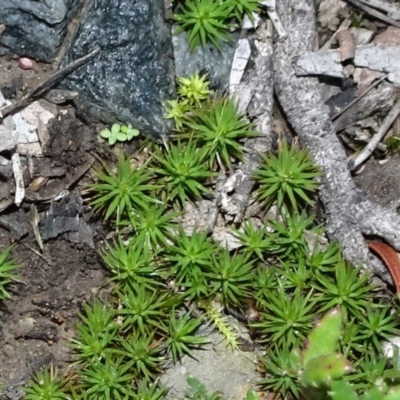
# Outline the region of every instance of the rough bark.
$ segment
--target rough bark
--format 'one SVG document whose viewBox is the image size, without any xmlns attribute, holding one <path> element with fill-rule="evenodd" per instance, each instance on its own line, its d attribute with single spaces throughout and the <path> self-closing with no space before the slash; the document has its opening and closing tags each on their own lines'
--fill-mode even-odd
<svg viewBox="0 0 400 400">
<path fill-rule="evenodd" d="M 346 154 L 336 135 L 334 127 L 330 120 L 328 107 L 324 103 L 320 90 L 320 84 L 316 78 L 298 77 L 295 74 L 293 59 L 305 52 L 314 50 L 317 37 L 316 32 L 314 0 L 280 0 L 277 4 L 277 10 L 289 36 L 275 44 L 275 89 L 280 103 L 290 123 L 298 135 L 301 144 L 310 151 L 315 161 L 324 172 L 320 187 L 320 197 L 324 205 L 327 218 L 327 231 L 330 238 L 339 241 L 342 245 L 345 257 L 354 264 L 360 264 L 376 273 L 386 280 L 390 280 L 387 271 L 379 261 L 369 253 L 363 235 L 377 235 L 400 251 L 400 219 L 398 215 L 366 199 L 365 194 L 355 186 L 347 166 Z"/>
</svg>

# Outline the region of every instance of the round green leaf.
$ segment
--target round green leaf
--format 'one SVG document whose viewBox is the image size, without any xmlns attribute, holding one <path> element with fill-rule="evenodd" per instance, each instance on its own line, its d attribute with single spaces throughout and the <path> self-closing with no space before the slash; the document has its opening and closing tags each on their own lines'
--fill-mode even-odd
<svg viewBox="0 0 400 400">
<path fill-rule="evenodd" d="M 121 132 L 119 134 L 118 132 L 117 139 L 119 141 L 126 141 L 127 139 L 127 135 L 125 133 Z"/>
<path fill-rule="evenodd" d="M 111 128 L 111 132 L 116 134 L 120 132 L 121 128 L 122 127 L 118 124 L 113 124 Z"/>
<path fill-rule="evenodd" d="M 126 133 L 128 131 L 128 127 L 126 125 L 122 125 L 120 130 L 122 131 L 120 132 Z"/>
<path fill-rule="evenodd" d="M 128 129 L 127 134 L 126 132 L 128 140 L 130 140 L 134 137 L 139 135 L 139 130 L 135 129 Z"/>
<path fill-rule="evenodd" d="M 111 131 L 109 129 L 105 129 L 100 132 L 100 136 L 104 138 L 109 138 L 111 135 Z"/>
<path fill-rule="evenodd" d="M 115 144 L 117 140 L 117 137 L 115 135 L 111 135 L 113 136 L 110 136 L 109 140 L 109 144 L 110 146 Z"/>
</svg>

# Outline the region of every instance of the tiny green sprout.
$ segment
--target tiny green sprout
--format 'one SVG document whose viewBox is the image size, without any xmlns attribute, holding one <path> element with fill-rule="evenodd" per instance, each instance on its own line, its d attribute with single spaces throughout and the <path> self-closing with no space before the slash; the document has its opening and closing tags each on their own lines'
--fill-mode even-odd
<svg viewBox="0 0 400 400">
<path fill-rule="evenodd" d="M 112 146 L 118 141 L 124 142 L 125 141 L 130 141 L 134 137 L 139 135 L 139 131 L 137 129 L 133 129 L 131 124 L 126 125 L 112 124 L 111 130 L 107 129 L 101 130 L 100 134 L 103 138 L 108 139 L 109 145 Z"/>
<path fill-rule="evenodd" d="M 200 77 L 198 73 L 196 73 L 187 78 L 183 77 L 178 77 L 179 86 L 178 93 L 183 99 L 187 99 L 188 103 L 192 106 L 200 106 L 201 101 L 207 100 L 210 96 L 211 92 L 208 87 L 209 87 L 209 81 L 206 80 L 207 74 Z"/>
<path fill-rule="evenodd" d="M 190 109 L 189 105 L 187 100 L 170 100 L 163 106 L 168 114 L 164 117 L 167 119 L 173 119 L 175 124 L 175 129 L 178 131 L 182 131 L 183 127 L 183 122 L 186 114 Z"/>
</svg>

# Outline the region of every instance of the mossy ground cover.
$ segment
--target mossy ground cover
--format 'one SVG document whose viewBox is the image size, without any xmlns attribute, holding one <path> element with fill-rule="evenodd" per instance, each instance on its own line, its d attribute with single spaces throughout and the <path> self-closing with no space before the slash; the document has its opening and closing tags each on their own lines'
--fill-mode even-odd
<svg viewBox="0 0 400 400">
<path fill-rule="evenodd" d="M 121 154 L 114 169 L 112 165 L 96 172 L 96 181 L 89 186 L 91 205 L 115 228 L 116 236 L 102 250 L 104 265 L 111 273 L 112 294 L 106 303 L 95 300 L 84 307 L 71 347 L 75 352 L 76 364 L 67 374 L 58 377 L 52 370 L 36 376 L 27 389 L 26 399 L 160 399 L 169 396 L 157 380 L 167 361 L 176 362 L 208 342 L 208 338 L 196 334 L 203 321 L 213 322 L 231 347 L 237 346 L 235 334 L 215 306 L 244 315 L 251 306 L 259 316 L 246 324 L 263 355 L 259 357 L 260 381 L 254 390 L 274 392 L 278 397 L 291 399 L 316 398 L 338 399 L 338 393 L 348 393 L 355 398 L 360 395 L 367 400 L 373 392 L 377 399 L 390 399 L 398 379 L 397 365 L 391 367 L 382 355 L 382 341 L 398 335 L 397 301 L 391 294 L 371 286 L 369 276 L 343 259 L 339 246 L 333 243 L 322 246 L 308 243 L 306 233 L 323 238 L 324 230 L 311 212 L 317 193 L 317 180 L 322 174 L 313 164 L 309 155 L 283 141 L 278 154 L 264 155 L 260 169 L 254 175 L 254 197 L 263 204 L 265 217 L 261 218 L 262 228 L 256 228 L 247 220 L 240 226 L 228 226 L 240 242 L 239 249 L 230 250 L 213 241 L 209 232 L 195 228 L 190 234 L 176 220 L 184 212 L 186 202 L 196 203 L 203 196 L 212 194 L 218 174 L 227 173 L 241 159 L 243 139 L 257 136 L 244 116 L 239 114 L 231 100 L 218 98 L 208 91 L 208 81 L 198 75 L 180 81 L 179 98 L 167 105 L 168 115 L 175 120 L 176 133 L 167 144 L 150 144 L 149 156 L 142 166 L 132 165 L 129 156 Z M 323 347 L 314 328 L 315 324 L 330 327 L 324 334 L 330 345 Z M 222 395 L 203 393 L 192 398 L 205 398 Z M 170 109 L 176 106 L 182 110 L 182 103 L 185 111 L 178 113 Z M 276 206 L 274 218 L 270 217 L 271 206 Z M 335 371 L 316 376 L 315 371 Z M 199 95 L 193 94 L 186 86 L 195 88 Z"/>
</svg>

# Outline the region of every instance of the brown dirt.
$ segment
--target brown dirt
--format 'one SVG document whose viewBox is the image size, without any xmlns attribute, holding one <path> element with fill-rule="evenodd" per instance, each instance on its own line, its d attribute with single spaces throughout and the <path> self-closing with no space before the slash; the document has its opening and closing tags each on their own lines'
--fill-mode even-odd
<svg viewBox="0 0 400 400">
<path fill-rule="evenodd" d="M 105 294 L 102 289 L 107 284 L 106 271 L 102 269 L 100 257 L 97 250 L 84 243 L 73 243 L 67 233 L 61 234 L 45 243 L 42 253 L 37 243 L 31 226 L 30 207 L 32 203 L 25 201 L 18 210 L 14 205 L 0 215 L 26 229 L 26 233 L 20 238 L 12 231 L 0 226 L 0 252 L 13 243 L 12 256 L 20 266 L 18 270 L 19 280 L 8 286 L 12 299 L 0 303 L 0 388 L 22 380 L 31 371 L 41 365 L 51 363 L 63 367 L 72 361 L 72 354 L 68 346 L 68 340 L 74 333 L 73 328 L 77 320 L 77 312 L 82 309 L 82 304 L 89 301 L 95 296 L 102 298 Z M 60 113 L 49 129 L 51 139 L 43 158 L 34 158 L 34 177 L 43 176 L 45 170 L 49 178 L 48 184 L 35 194 L 45 201 L 33 201 L 39 212 L 40 218 L 39 228 L 43 236 L 43 222 L 51 206 L 47 198 L 63 188 L 73 189 L 74 185 L 70 185 L 71 179 L 93 157 L 88 153 L 94 149 L 96 137 L 95 131 L 89 128 L 76 118 L 72 107 L 66 106 Z M 6 86 L 15 88 L 19 97 L 42 81 L 51 71 L 51 65 L 36 64 L 35 70 L 25 71 L 18 68 L 16 59 L 1 57 L 0 62 L 0 88 Z M 96 246 L 101 240 L 102 231 L 99 225 L 88 225 L 93 232 L 93 241 Z M 80 219 L 86 222 L 92 218 L 90 211 L 84 204 Z M 0 185 L 13 186 L 13 179 L 0 183 Z M 13 399 L 18 398 L 18 393 Z"/>
</svg>

